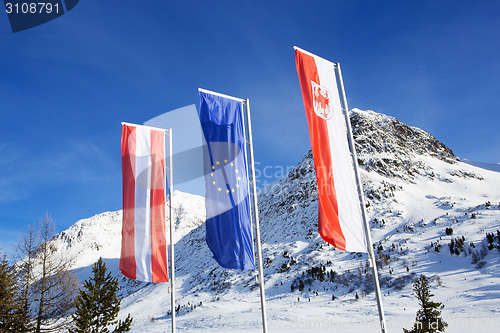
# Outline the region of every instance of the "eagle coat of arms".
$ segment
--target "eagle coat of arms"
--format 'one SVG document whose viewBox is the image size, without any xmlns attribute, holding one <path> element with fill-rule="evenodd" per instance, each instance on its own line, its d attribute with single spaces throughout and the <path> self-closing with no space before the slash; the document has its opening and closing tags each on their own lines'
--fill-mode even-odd
<svg viewBox="0 0 500 333">
<path fill-rule="evenodd" d="M 313 81 L 311 81 L 313 97 L 313 108 L 316 115 L 324 119 L 330 119 L 332 115 L 332 110 L 330 102 L 330 97 L 329 90 L 325 87 L 318 84 Z"/>
</svg>

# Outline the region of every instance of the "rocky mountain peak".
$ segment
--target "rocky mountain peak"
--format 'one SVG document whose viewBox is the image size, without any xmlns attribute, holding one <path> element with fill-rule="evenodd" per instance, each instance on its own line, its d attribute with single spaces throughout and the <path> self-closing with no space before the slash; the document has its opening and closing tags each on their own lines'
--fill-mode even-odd
<svg viewBox="0 0 500 333">
<path fill-rule="evenodd" d="M 431 168 L 419 157 L 429 156 L 451 164 L 456 163 L 458 159 L 449 148 L 427 132 L 419 128 L 406 125 L 393 117 L 370 111 L 365 111 L 354 109 L 349 113 L 358 157 L 358 164 L 367 171 L 374 171 L 384 176 L 412 181 L 416 175 L 434 177 Z"/>
</svg>

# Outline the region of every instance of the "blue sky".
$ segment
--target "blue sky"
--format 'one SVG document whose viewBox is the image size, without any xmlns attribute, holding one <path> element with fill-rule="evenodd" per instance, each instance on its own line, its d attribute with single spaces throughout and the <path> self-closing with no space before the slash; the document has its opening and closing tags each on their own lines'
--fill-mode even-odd
<svg viewBox="0 0 500 333">
<path fill-rule="evenodd" d="M 500 2 L 496 1 L 216 1 L 120 1 L 82 0 L 72 11 L 49 23 L 15 34 L 11 32 L 6 14 L 0 13 L 0 219 L 0 248 L 7 250 L 26 224 L 36 222 L 48 211 L 54 219 L 58 230 L 63 230 L 78 220 L 105 211 L 121 209 L 120 121 L 143 123 L 168 111 L 198 103 L 197 87 L 201 87 L 250 100 L 251 104 L 256 159 L 262 171 L 266 165 L 272 174 L 296 164 L 311 147 L 294 62 L 294 44 L 341 65 L 350 108 L 368 109 L 394 116 L 405 123 L 425 129 L 447 145 L 460 157 L 490 163 L 500 163 L 500 60 Z"/>
</svg>

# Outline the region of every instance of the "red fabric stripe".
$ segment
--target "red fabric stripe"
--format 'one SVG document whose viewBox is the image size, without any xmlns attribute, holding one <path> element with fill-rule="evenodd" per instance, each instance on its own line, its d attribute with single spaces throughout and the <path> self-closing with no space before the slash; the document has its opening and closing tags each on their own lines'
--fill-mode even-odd
<svg viewBox="0 0 500 333">
<path fill-rule="evenodd" d="M 153 282 L 168 282 L 168 275 L 166 241 L 165 212 L 165 188 L 166 184 L 165 173 L 165 150 L 164 141 L 165 133 L 161 131 L 151 130 L 151 157 L 152 161 L 151 180 L 151 196 L 150 200 L 151 214 L 151 260 L 152 278 Z"/>
<path fill-rule="evenodd" d="M 315 114 L 313 107 L 313 96 L 312 91 L 311 80 L 320 85 L 318 72 L 314 58 L 295 49 L 296 61 L 296 65 L 298 74 L 309 127 L 309 131 L 314 159 L 316 175 L 318 186 L 319 203 L 318 224 L 318 230 L 322 238 L 327 242 L 339 249 L 345 250 L 346 241 L 341 229 L 339 221 L 337 198 L 332 171 L 332 162 L 328 131 L 326 120 L 319 117 Z"/>
<path fill-rule="evenodd" d="M 135 192 L 135 162 L 136 140 L 136 132 L 134 127 L 124 125 L 122 129 L 121 145 L 122 167 L 123 191 L 123 209 L 122 232 L 122 244 L 119 268 L 124 275 L 132 279 L 136 279 L 135 245 L 134 238 Z"/>
</svg>

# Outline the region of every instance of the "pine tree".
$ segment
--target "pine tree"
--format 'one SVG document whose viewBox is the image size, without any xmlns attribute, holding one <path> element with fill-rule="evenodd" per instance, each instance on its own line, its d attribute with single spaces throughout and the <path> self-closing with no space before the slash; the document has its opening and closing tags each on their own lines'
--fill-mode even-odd
<svg viewBox="0 0 500 333">
<path fill-rule="evenodd" d="M 416 322 L 411 330 L 403 329 L 404 333 L 430 333 L 443 332 L 448 325 L 448 324 L 441 319 L 441 311 L 444 307 L 443 303 L 430 301 L 433 296 L 429 288 L 429 284 L 427 278 L 422 274 L 421 277 L 414 282 L 413 289 L 421 307 L 417 312 L 416 317 Z"/>
<path fill-rule="evenodd" d="M 302 290 L 306 287 L 305 286 L 302 280 L 299 280 L 299 291 L 304 291 Z"/>
<path fill-rule="evenodd" d="M 8 262 L 4 254 L 0 262 L 0 332 L 22 332 L 26 331 L 25 324 L 23 320 L 21 302 L 17 294 L 14 269 Z"/>
<path fill-rule="evenodd" d="M 118 279 L 113 277 L 108 273 L 105 265 L 101 257 L 99 260 L 93 265 L 92 270 L 95 276 L 84 282 L 83 289 L 80 289 L 79 295 L 76 302 L 76 311 L 73 316 L 74 324 L 74 329 L 70 330 L 71 333 L 84 333 L 88 332 L 97 333 L 105 333 L 109 332 L 108 326 L 118 324 L 113 331 L 117 333 L 129 331 L 132 323 L 132 319 L 129 314 L 124 321 L 116 321 L 120 307 L 121 300 L 117 297 Z"/>
</svg>

